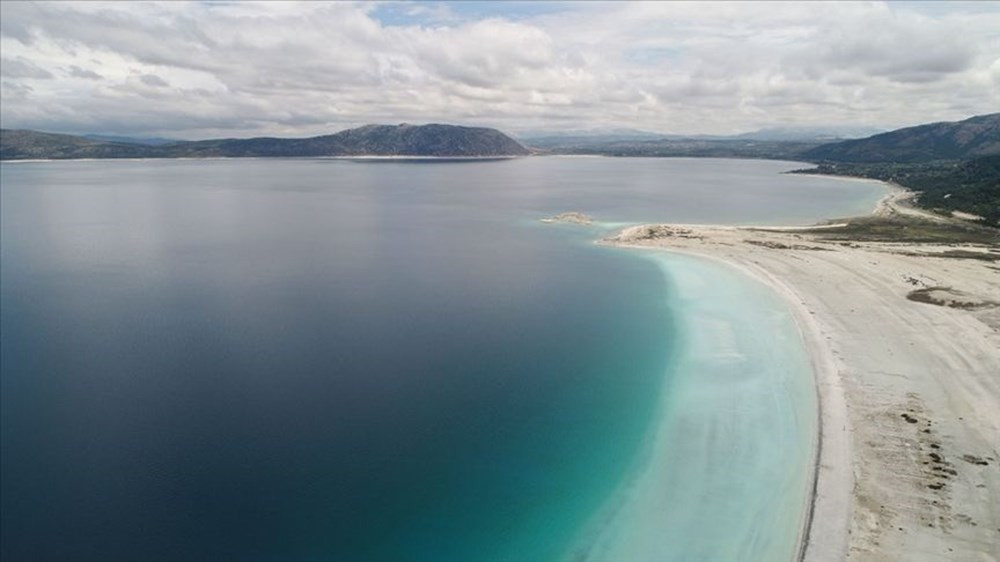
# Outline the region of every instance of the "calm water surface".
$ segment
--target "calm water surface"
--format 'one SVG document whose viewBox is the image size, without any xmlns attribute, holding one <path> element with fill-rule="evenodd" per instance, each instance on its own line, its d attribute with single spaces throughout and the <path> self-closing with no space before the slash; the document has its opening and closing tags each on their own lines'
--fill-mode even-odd
<svg viewBox="0 0 1000 562">
<path fill-rule="evenodd" d="M 598 229 L 539 225 L 536 219 L 571 209 L 611 222 L 792 223 L 864 212 L 883 194 L 876 184 L 778 174 L 798 164 L 760 161 L 664 159 L 530 158 L 510 161 L 451 163 L 364 163 L 336 160 L 108 161 L 4 164 L 0 167 L 0 322 L 0 437 L 2 441 L 2 558 L 7 561 L 79 560 L 84 561 L 542 561 L 559 560 L 632 471 L 669 393 L 684 321 L 663 264 L 642 254 L 593 246 Z"/>
</svg>

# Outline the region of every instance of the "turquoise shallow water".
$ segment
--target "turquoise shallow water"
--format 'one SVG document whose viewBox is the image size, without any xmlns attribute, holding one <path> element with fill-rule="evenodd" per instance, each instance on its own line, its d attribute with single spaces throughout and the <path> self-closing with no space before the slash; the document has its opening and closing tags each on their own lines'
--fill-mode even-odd
<svg viewBox="0 0 1000 562">
<path fill-rule="evenodd" d="M 730 266 L 704 258 L 664 253 L 649 257 L 660 265 L 670 290 L 669 306 L 677 324 L 678 341 L 665 378 L 658 414 L 630 477 L 581 541 L 585 560 L 730 561 L 793 560 L 810 487 L 817 427 L 816 396 L 809 359 L 789 308 L 772 289 Z"/>
<path fill-rule="evenodd" d="M 552 561 L 583 553 L 604 560 L 697 560 L 778 559 L 787 552 L 800 510 L 804 459 L 808 454 L 810 383 L 783 305 L 763 287 L 711 262 L 595 246 L 597 229 L 540 225 L 537 218 L 577 209 L 607 221 L 800 222 L 869 209 L 883 191 L 871 184 L 780 175 L 797 163 L 700 160 L 530 158 L 516 161 L 453 163 L 357 163 L 327 159 L 0 164 L 0 464 L 0 555 L 4 560 L 159 561 Z"/>
</svg>

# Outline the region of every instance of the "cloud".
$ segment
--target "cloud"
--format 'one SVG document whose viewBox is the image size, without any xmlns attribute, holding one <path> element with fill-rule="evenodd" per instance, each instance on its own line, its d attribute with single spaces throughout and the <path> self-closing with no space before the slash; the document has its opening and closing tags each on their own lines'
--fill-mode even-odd
<svg viewBox="0 0 1000 562">
<path fill-rule="evenodd" d="M 11 79 L 27 78 L 30 79 L 51 79 L 54 77 L 52 73 L 36 65 L 24 57 L 10 58 L 4 58 L 0 59 L 0 73 L 4 78 Z"/>
<path fill-rule="evenodd" d="M 878 77 L 898 82 L 931 82 L 968 69 L 974 64 L 977 53 L 975 38 L 965 35 L 963 25 L 946 21 L 942 22 L 915 14 L 904 14 L 889 18 L 853 18 L 847 21 L 840 21 L 818 32 L 814 44 L 805 50 L 803 61 L 814 69 L 825 71 L 854 70 L 870 77 Z"/>
<path fill-rule="evenodd" d="M 35 89 L 27 85 L 15 82 L 3 81 L 0 85 L 0 92 L 2 92 L 4 99 L 11 100 L 22 100 L 28 97 Z"/>
<path fill-rule="evenodd" d="M 4 2 L 0 4 L 0 41 L 4 95 L 0 115 L 7 126 L 78 132 L 167 135 L 184 137 L 318 134 L 369 122 L 454 122 L 496 126 L 510 130 L 550 128 L 631 127 L 683 133 L 728 133 L 779 124 L 825 124 L 840 122 L 889 127 L 995 111 L 1000 104 L 1000 6 L 949 4 L 929 9 L 922 4 L 802 3 L 650 3 L 476 4 L 264 3 L 38 3 Z"/>
<path fill-rule="evenodd" d="M 65 70 L 70 77 L 92 80 L 102 80 L 103 76 L 94 71 L 85 69 L 75 65 L 71 65 Z"/>
<path fill-rule="evenodd" d="M 158 87 L 169 87 L 169 83 L 161 77 L 154 74 L 142 74 L 139 78 L 142 83 L 149 86 Z"/>
</svg>

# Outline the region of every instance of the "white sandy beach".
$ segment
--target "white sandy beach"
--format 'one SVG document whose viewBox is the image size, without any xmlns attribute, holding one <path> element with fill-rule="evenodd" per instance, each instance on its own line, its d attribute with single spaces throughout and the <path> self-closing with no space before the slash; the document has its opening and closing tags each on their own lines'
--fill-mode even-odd
<svg viewBox="0 0 1000 562">
<path fill-rule="evenodd" d="M 657 247 L 722 259 L 771 284 L 793 307 L 814 363 L 821 406 L 821 435 L 815 494 L 802 558 L 807 561 L 1000 561 L 1000 261 L 954 257 L 933 257 L 956 247 L 930 244 L 824 241 L 804 232 L 725 227 L 664 225 L 630 227 L 607 243 L 633 247 Z M 907 193 L 896 191 L 879 206 L 878 214 L 918 213 L 896 203 Z M 1000 245 L 961 247 L 963 251 L 1000 254 Z M 909 292 L 923 290 L 922 303 L 907 298 Z"/>
</svg>

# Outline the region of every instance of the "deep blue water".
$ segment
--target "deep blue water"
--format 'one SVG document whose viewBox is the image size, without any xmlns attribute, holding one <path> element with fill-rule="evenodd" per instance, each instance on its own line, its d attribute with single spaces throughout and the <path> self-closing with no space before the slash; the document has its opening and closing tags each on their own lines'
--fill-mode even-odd
<svg viewBox="0 0 1000 562">
<path fill-rule="evenodd" d="M 537 218 L 576 209 L 608 221 L 788 223 L 865 211 L 882 192 L 878 185 L 777 174 L 797 164 L 736 160 L 533 158 L 511 161 L 451 163 L 364 163 L 334 160 L 110 161 L 3 164 L 0 168 L 0 399 L 2 558 L 8 562 L 53 560 L 430 561 L 556 561 L 630 470 L 669 380 L 677 320 L 661 265 L 640 254 L 594 246 L 599 229 L 538 225 Z"/>
</svg>

